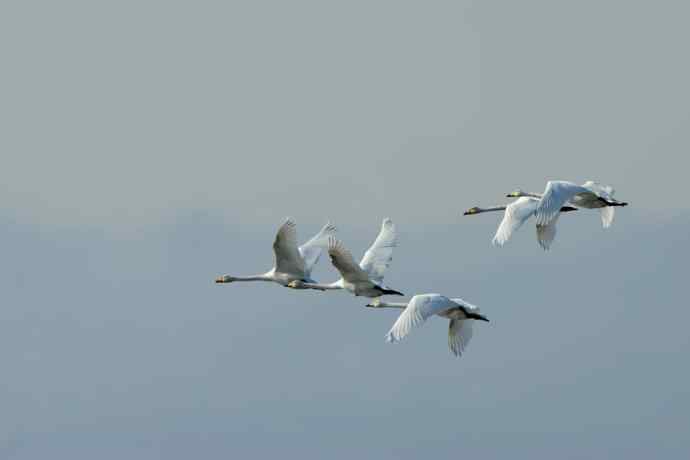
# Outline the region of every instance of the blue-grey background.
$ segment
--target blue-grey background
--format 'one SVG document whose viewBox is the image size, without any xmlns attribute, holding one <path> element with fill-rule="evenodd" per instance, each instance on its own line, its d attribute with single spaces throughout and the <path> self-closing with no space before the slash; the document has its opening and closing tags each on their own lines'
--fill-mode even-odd
<svg viewBox="0 0 690 460">
<path fill-rule="evenodd" d="M 687 186 L 690 111 L 689 4 L 670 1 L 358 1 L 341 2 L 296 0 L 291 2 L 71 1 L 7 1 L 0 4 L 0 300 L 0 457 L 10 459 L 279 458 L 518 458 L 685 458 L 689 457 L 690 387 L 686 260 L 690 250 Z M 440 292 L 479 304 L 493 322 L 479 325 L 466 355 L 457 361 L 446 348 L 446 322 L 436 318 L 393 347 L 382 340 L 398 312 L 363 309 L 366 301 L 342 292 L 299 292 L 268 284 L 213 285 L 218 273 L 251 274 L 270 269 L 274 232 L 287 215 L 295 217 L 303 241 L 330 219 L 355 255 L 364 252 L 386 215 L 397 222 L 401 241 L 386 282 L 405 293 Z M 563 216 L 552 252 L 541 252 L 528 225 L 502 250 L 489 246 L 500 215 L 461 217 L 464 208 L 501 203 L 505 193 L 517 187 L 539 192 L 548 178 L 611 183 L 631 206 L 619 211 L 612 229 L 602 230 L 596 211 Z M 322 281 L 336 279 L 324 258 L 314 275 Z"/>
</svg>

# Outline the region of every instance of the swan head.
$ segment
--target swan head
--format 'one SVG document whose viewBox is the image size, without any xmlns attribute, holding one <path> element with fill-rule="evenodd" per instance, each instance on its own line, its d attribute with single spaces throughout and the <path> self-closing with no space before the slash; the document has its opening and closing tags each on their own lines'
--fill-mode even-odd
<svg viewBox="0 0 690 460">
<path fill-rule="evenodd" d="M 520 189 L 517 189 L 507 194 L 506 196 L 510 198 L 516 198 L 521 197 L 528 196 L 524 191 Z"/>
<path fill-rule="evenodd" d="M 294 280 L 287 284 L 287 287 L 294 289 L 299 289 L 303 288 L 304 284 L 304 281 L 300 280 Z"/>
<path fill-rule="evenodd" d="M 220 284 L 230 283 L 234 281 L 235 280 L 232 276 L 228 275 L 224 275 L 220 276 L 215 279 L 215 283 Z"/>
<path fill-rule="evenodd" d="M 463 215 L 471 215 L 476 214 L 481 212 L 481 210 L 480 208 L 475 206 L 475 207 L 470 208 L 463 213 Z"/>
</svg>

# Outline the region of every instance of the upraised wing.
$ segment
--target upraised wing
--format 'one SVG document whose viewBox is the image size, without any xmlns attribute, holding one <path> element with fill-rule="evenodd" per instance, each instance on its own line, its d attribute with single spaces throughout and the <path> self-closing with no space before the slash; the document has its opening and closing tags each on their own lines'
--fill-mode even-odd
<svg viewBox="0 0 690 460">
<path fill-rule="evenodd" d="M 418 295 L 413 297 L 396 321 L 386 336 L 387 342 L 395 342 L 399 341 L 409 334 L 412 329 L 424 323 L 430 317 L 437 314 L 458 306 L 447 297 L 436 294 L 426 294 L 424 295 Z"/>
<path fill-rule="evenodd" d="M 354 260 L 351 253 L 344 246 L 341 241 L 338 240 L 331 236 L 328 240 L 328 252 L 332 263 L 339 272 L 344 280 L 353 283 L 368 281 L 369 277 L 368 273 L 363 270 Z"/>
<path fill-rule="evenodd" d="M 363 270 L 369 274 L 369 278 L 378 284 L 382 283 L 385 273 L 392 261 L 393 250 L 398 244 L 396 228 L 394 224 L 390 218 L 385 218 L 382 223 L 380 231 L 375 241 L 365 253 L 359 265 Z"/>
<path fill-rule="evenodd" d="M 545 251 L 550 249 L 551 245 L 555 238 L 557 232 L 556 225 L 558 219 L 557 215 L 549 224 L 545 225 L 536 225 L 536 235 L 538 243 Z"/>
<path fill-rule="evenodd" d="M 503 218 L 492 241 L 494 245 L 502 246 L 512 237 L 513 233 L 519 229 L 534 213 L 539 202 L 538 199 L 530 197 L 521 197 L 506 206 Z"/>
<path fill-rule="evenodd" d="M 297 245 L 297 240 L 296 225 L 292 219 L 288 218 L 278 230 L 273 246 L 275 258 L 275 268 L 276 272 L 293 274 L 295 276 L 305 278 L 307 275 L 304 262 Z"/>
<path fill-rule="evenodd" d="M 317 234 L 308 241 L 299 247 L 299 251 L 304 261 L 306 275 L 310 276 L 312 269 L 318 261 L 322 252 L 322 250 L 328 247 L 328 238 L 334 236 L 337 228 L 328 222 Z"/>
<path fill-rule="evenodd" d="M 592 181 L 587 181 L 582 186 L 586 188 L 609 201 L 614 201 L 613 194 L 614 196 L 615 191 L 613 187 L 605 185 Z M 615 215 L 615 207 L 607 206 L 600 209 L 600 213 L 603 227 L 608 229 L 611 225 Z"/>
<path fill-rule="evenodd" d="M 600 196 L 607 199 L 613 200 L 613 195 L 616 193 L 613 187 L 589 180 L 584 183 L 582 187 L 586 188 Z"/>
<path fill-rule="evenodd" d="M 466 319 L 451 319 L 450 321 L 448 335 L 448 342 L 450 350 L 458 357 L 462 354 L 469 343 L 473 335 L 473 330 L 472 326 L 474 321 Z M 474 313 L 480 313 L 479 308 L 459 298 L 453 298 L 452 301 L 462 306 L 467 310 Z"/>
</svg>

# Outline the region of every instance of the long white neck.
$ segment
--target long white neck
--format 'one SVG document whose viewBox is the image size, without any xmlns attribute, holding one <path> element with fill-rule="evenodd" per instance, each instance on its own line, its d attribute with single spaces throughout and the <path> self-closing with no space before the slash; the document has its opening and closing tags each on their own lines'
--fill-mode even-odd
<svg viewBox="0 0 690 460">
<path fill-rule="evenodd" d="M 253 281 L 272 281 L 272 279 L 265 274 L 258 274 L 260 275 L 242 276 L 232 276 L 226 275 L 227 279 L 228 277 L 232 282 Z"/>
<path fill-rule="evenodd" d="M 534 198 L 541 199 L 543 195 L 538 193 L 528 192 L 524 192 L 523 196 L 532 197 Z"/>
<path fill-rule="evenodd" d="M 478 208 L 477 213 L 489 212 L 496 211 L 502 211 L 506 209 L 506 205 L 498 205 L 500 206 L 495 206 L 487 208 Z"/>
<path fill-rule="evenodd" d="M 300 285 L 300 286 L 307 289 L 328 290 L 334 290 L 343 289 L 343 287 L 342 286 L 337 284 L 337 283 L 326 284 L 318 283 L 311 283 L 305 282 Z"/>
<path fill-rule="evenodd" d="M 405 309 L 408 305 L 408 303 L 400 302 L 392 302 L 378 301 L 378 300 L 373 303 L 374 307 L 381 308 L 392 308 Z"/>
</svg>

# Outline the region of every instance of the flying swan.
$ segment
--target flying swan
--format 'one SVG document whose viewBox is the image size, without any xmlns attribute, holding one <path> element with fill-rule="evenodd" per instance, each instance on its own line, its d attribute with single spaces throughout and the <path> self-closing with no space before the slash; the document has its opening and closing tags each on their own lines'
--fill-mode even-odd
<svg viewBox="0 0 690 460">
<path fill-rule="evenodd" d="M 398 243 L 396 229 L 391 219 L 385 218 L 382 223 L 380 232 L 372 245 L 365 253 L 359 264 L 355 262 L 352 255 L 341 242 L 333 237 L 329 238 L 328 250 L 332 263 L 341 275 L 341 279 L 329 284 L 324 284 L 305 282 L 301 280 L 296 280 L 288 284 L 288 287 L 305 289 L 330 290 L 345 289 L 357 296 L 376 297 L 389 294 L 394 295 L 404 295 L 400 292 L 387 288 L 382 284 L 386 269 L 391 265 L 393 249 Z"/>
<path fill-rule="evenodd" d="M 299 280 L 307 282 L 315 282 L 311 277 L 311 273 L 320 256 L 323 249 L 327 247 L 329 238 L 335 234 L 336 228 L 328 222 L 316 235 L 300 247 L 297 246 L 297 240 L 296 223 L 289 217 L 278 230 L 273 246 L 275 258 L 274 266 L 270 271 L 263 274 L 241 277 L 226 275 L 222 275 L 215 280 L 216 283 L 228 283 L 242 281 L 263 281 L 274 282 L 286 286 L 293 281 Z"/>
<path fill-rule="evenodd" d="M 538 224 L 544 225 L 556 218 L 562 207 L 566 204 L 585 209 L 600 209 L 602 224 L 603 228 L 609 228 L 613 221 L 616 207 L 628 206 L 626 202 L 619 201 L 613 198 L 615 191 L 612 187 L 592 181 L 585 182 L 582 186 L 566 181 L 549 181 L 543 194 L 525 192 L 519 189 L 508 194 L 507 197 L 531 197 L 542 200 L 535 212 Z"/>
<path fill-rule="evenodd" d="M 386 336 L 387 342 L 398 342 L 408 335 L 412 329 L 421 325 L 430 317 L 435 315 L 450 319 L 448 334 L 448 344 L 451 351 L 455 356 L 461 356 L 468 344 L 472 336 L 472 320 L 489 321 L 486 317 L 479 313 L 479 308 L 459 298 L 451 298 L 438 294 L 420 294 L 411 298 L 408 303 L 386 302 L 376 299 L 366 306 L 373 308 L 399 308 L 404 309 Z"/>
<path fill-rule="evenodd" d="M 487 208 L 473 207 L 464 212 L 464 215 L 474 215 L 487 212 L 501 211 L 505 210 L 504 216 L 493 238 L 492 243 L 497 246 L 503 246 L 512 236 L 530 217 L 534 215 L 540 201 L 538 198 L 523 195 L 513 202 L 506 205 L 496 206 Z M 556 219 L 546 225 L 536 225 L 536 234 L 539 245 L 545 250 L 549 249 L 556 235 Z M 578 210 L 570 206 L 563 206 L 560 212 L 566 212 Z"/>
</svg>

